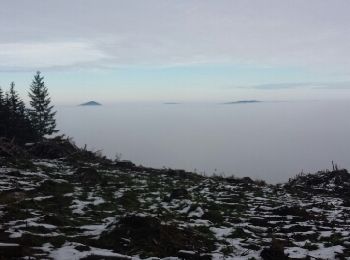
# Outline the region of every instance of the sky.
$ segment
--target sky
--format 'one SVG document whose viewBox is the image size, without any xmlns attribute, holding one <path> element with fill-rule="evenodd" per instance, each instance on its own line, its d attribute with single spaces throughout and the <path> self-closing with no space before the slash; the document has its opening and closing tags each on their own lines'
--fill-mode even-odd
<svg viewBox="0 0 350 260">
<path fill-rule="evenodd" d="M 57 104 L 74 104 L 94 99 L 104 103 L 149 101 L 164 102 L 224 102 L 245 99 L 280 100 L 331 99 L 350 99 L 350 0 L 218 0 L 149 0 L 145 1 L 133 0 L 1 0 L 0 19 L 0 86 L 6 89 L 11 81 L 15 81 L 18 91 L 25 95 L 35 72 L 41 70 L 53 99 Z"/>
</svg>

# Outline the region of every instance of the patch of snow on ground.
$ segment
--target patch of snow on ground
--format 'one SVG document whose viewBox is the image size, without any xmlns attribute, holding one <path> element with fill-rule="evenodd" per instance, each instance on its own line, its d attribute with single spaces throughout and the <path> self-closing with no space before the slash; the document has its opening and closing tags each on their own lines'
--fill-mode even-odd
<svg viewBox="0 0 350 260">
<path fill-rule="evenodd" d="M 19 246 L 19 244 L 11 243 L 0 243 L 0 247 L 14 247 Z"/>
<path fill-rule="evenodd" d="M 43 248 L 41 249 L 48 251 L 46 252 L 50 252 L 50 257 L 55 260 L 68 260 L 85 258 L 89 256 L 111 257 L 118 257 L 121 259 L 129 259 L 131 260 L 136 258 L 134 258 L 115 253 L 110 250 L 90 247 L 90 251 L 87 251 L 81 252 L 74 248 L 77 246 L 81 246 L 82 244 L 66 242 L 62 247 L 54 250 L 50 244 L 44 244 Z"/>
<path fill-rule="evenodd" d="M 86 225 L 79 227 L 82 229 L 88 230 L 84 232 L 84 236 L 85 235 L 99 236 L 102 232 L 106 230 L 107 227 L 115 221 L 115 218 L 113 217 L 108 217 L 103 220 L 104 223 L 100 224 L 92 225 Z"/>
<path fill-rule="evenodd" d="M 70 207 L 72 210 L 73 214 L 76 214 L 81 215 L 85 214 L 84 209 L 86 206 L 87 205 L 91 203 L 87 202 L 81 201 L 77 199 L 74 199 L 73 201 L 73 205 L 70 206 Z"/>
<path fill-rule="evenodd" d="M 41 201 L 46 199 L 53 198 L 53 196 L 38 196 L 40 197 L 36 197 L 32 200 L 38 201 Z"/>
<path fill-rule="evenodd" d="M 188 217 L 196 217 L 201 218 L 204 214 L 204 212 L 202 208 L 201 207 L 197 207 L 194 211 L 191 211 L 188 215 Z"/>
<path fill-rule="evenodd" d="M 310 256 L 317 259 L 336 259 L 336 253 L 343 253 L 343 246 L 337 245 L 338 246 L 334 246 L 325 248 L 321 248 L 313 251 L 309 253 L 309 257 Z"/>
<path fill-rule="evenodd" d="M 302 248 L 296 247 L 291 247 L 289 248 L 288 248 L 284 250 L 285 254 L 286 254 L 291 258 L 305 258 L 306 255 L 307 257 L 308 251 L 308 250 Z"/>
<path fill-rule="evenodd" d="M 210 229 L 214 234 L 217 238 L 218 239 L 222 239 L 227 236 L 231 234 L 233 230 L 232 228 L 221 228 L 211 227 Z"/>
</svg>

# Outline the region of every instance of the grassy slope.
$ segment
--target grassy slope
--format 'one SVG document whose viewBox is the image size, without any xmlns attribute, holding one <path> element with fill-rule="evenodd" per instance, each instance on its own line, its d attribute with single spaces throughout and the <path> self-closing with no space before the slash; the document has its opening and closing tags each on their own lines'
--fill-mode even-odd
<svg viewBox="0 0 350 260">
<path fill-rule="evenodd" d="M 331 190 L 334 179 L 327 179 L 329 190 L 325 192 L 318 188 L 322 183 L 308 182 L 307 191 L 304 184 L 312 177 L 301 176 L 294 180 L 295 189 L 289 185 L 275 186 L 244 179 L 213 177 L 209 178 L 181 171 L 153 169 L 133 166 L 129 164 L 116 164 L 107 160 L 90 157 L 86 159 L 69 157 L 61 159 L 27 159 L 15 162 L 5 159 L 1 159 L 0 178 L 0 260 L 26 256 L 31 256 L 36 258 L 75 259 L 122 259 L 172 256 L 187 259 L 261 259 L 287 259 L 286 254 L 290 257 L 312 257 L 322 259 L 346 258 L 350 256 L 349 230 L 350 226 L 350 207 L 347 195 L 342 195 Z M 343 174 L 345 184 L 349 174 Z M 324 172 L 320 178 L 328 175 Z"/>
</svg>

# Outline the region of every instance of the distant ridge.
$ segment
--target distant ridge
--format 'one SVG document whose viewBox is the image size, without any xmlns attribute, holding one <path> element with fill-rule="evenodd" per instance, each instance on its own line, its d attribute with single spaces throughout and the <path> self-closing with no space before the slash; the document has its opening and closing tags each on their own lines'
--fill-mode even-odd
<svg viewBox="0 0 350 260">
<path fill-rule="evenodd" d="M 84 103 L 80 104 L 80 106 L 101 106 L 101 104 L 95 101 L 91 101 Z"/>
<path fill-rule="evenodd" d="M 241 101 L 226 102 L 222 104 L 240 104 L 255 103 L 260 103 L 264 101 L 254 100 L 239 100 Z"/>
</svg>

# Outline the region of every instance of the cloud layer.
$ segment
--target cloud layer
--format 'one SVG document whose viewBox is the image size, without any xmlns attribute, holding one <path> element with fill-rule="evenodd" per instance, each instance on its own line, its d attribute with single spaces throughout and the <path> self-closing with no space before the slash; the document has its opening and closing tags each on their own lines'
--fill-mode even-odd
<svg viewBox="0 0 350 260">
<path fill-rule="evenodd" d="M 100 62 L 108 57 L 102 50 L 96 49 L 93 45 L 82 42 L 42 42 L 34 43 L 19 42 L 17 43 L 0 43 L 0 68 L 7 69 L 45 68 L 50 67 L 63 67 L 85 65 Z"/>
<path fill-rule="evenodd" d="M 325 1 L 311 0 L 270 0 L 266 1 L 254 0 L 221 1 L 199 0 L 159 0 L 139 1 L 103 0 L 49 1 L 39 0 L 34 2 L 17 0 L 3 0 L 0 12 L 0 34 L 7 37 L 0 38 L 0 68 L 27 68 L 77 66 L 75 67 L 161 66 L 189 65 L 207 63 L 224 63 L 260 66 L 286 66 L 341 73 L 350 73 L 350 49 L 349 14 L 350 2 L 346 0 Z"/>
</svg>

